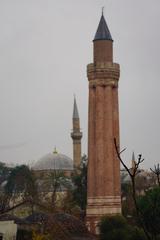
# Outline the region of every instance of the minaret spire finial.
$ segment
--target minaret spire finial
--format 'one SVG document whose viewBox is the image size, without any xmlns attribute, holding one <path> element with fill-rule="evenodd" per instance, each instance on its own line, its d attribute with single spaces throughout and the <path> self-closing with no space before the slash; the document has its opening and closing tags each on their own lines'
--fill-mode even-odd
<svg viewBox="0 0 160 240">
<path fill-rule="evenodd" d="M 102 15 L 98 26 L 97 31 L 96 33 L 93 41 L 100 40 L 109 40 L 113 41 L 108 27 L 104 16 L 104 8 L 105 8 L 103 5 L 102 10 Z"/>
<path fill-rule="evenodd" d="M 74 118 L 79 119 L 79 115 L 76 101 L 76 97 L 74 93 L 74 100 L 73 113 L 73 120 Z"/>
<path fill-rule="evenodd" d="M 103 17 L 104 9 L 105 7 L 103 5 L 102 10 L 102 15 Z"/>
</svg>

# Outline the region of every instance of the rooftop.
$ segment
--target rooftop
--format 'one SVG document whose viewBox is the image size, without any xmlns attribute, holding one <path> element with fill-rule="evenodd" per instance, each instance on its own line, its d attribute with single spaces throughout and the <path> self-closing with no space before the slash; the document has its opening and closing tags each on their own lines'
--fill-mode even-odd
<svg viewBox="0 0 160 240">
<path fill-rule="evenodd" d="M 73 160 L 67 156 L 63 154 L 61 154 L 56 151 L 52 152 L 54 153 L 49 153 L 45 155 L 36 162 L 33 166 L 33 170 L 73 170 Z"/>
</svg>

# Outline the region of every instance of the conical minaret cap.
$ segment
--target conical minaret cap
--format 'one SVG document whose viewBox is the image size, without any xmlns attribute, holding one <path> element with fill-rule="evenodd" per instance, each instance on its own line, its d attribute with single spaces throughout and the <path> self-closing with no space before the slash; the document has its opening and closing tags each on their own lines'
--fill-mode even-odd
<svg viewBox="0 0 160 240">
<path fill-rule="evenodd" d="M 79 119 L 79 115 L 76 101 L 76 99 L 74 96 L 74 100 L 73 113 L 73 119 Z"/>
<path fill-rule="evenodd" d="M 97 31 L 96 33 L 93 41 L 102 40 L 108 40 L 113 41 L 111 34 L 108 27 L 105 19 L 103 15 L 103 12 L 98 26 Z"/>
</svg>

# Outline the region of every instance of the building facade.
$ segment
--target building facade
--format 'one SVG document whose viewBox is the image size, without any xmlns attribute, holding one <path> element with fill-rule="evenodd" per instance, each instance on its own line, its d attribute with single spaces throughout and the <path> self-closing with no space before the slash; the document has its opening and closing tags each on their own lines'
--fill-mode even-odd
<svg viewBox="0 0 160 240">
<path fill-rule="evenodd" d="M 120 73 L 120 69 L 119 64 L 113 62 L 113 41 L 104 17 L 102 13 L 98 28 L 93 43 L 93 62 L 87 66 L 87 72 L 89 84 L 89 102 L 88 137 L 88 170 L 87 203 L 86 223 L 90 231 L 94 233 L 98 233 L 98 229 L 97 225 L 103 215 L 117 214 L 121 213 L 120 182 L 120 163 L 117 157 L 114 144 L 114 137 L 119 145 L 119 122 L 118 99 L 118 84 Z"/>
</svg>

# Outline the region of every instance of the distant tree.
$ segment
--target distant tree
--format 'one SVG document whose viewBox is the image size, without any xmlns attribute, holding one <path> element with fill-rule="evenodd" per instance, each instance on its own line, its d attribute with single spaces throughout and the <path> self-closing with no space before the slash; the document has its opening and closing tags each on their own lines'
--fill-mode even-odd
<svg viewBox="0 0 160 240">
<path fill-rule="evenodd" d="M 149 169 L 153 172 L 157 179 L 157 183 L 159 187 L 160 185 L 160 165 L 158 164 L 154 166 L 154 169 L 151 168 Z"/>
<path fill-rule="evenodd" d="M 122 212 L 124 216 L 129 217 L 132 215 L 135 208 L 132 196 L 132 187 L 130 182 L 122 182 L 121 185 L 121 190 L 122 206 Z"/>
<path fill-rule="evenodd" d="M 31 208 L 33 213 L 33 208 L 35 203 L 37 200 L 38 196 L 37 189 L 34 176 L 32 171 L 30 170 L 28 166 L 24 165 L 19 165 L 21 166 L 17 166 L 11 170 L 9 177 L 8 176 L 7 182 L 4 188 L 4 194 L 9 197 L 12 201 L 12 204 L 13 206 L 23 202 L 30 202 Z"/>
<path fill-rule="evenodd" d="M 5 163 L 0 162 L 0 185 L 4 183 L 7 179 L 11 170 L 10 168 L 5 165 Z"/>
<path fill-rule="evenodd" d="M 122 170 L 121 175 L 121 198 L 122 200 L 126 199 L 125 200 L 130 196 L 131 190 L 131 185 L 130 181 L 126 180 L 128 181 L 124 180 L 128 177 L 128 173 L 127 172 Z"/>
<path fill-rule="evenodd" d="M 76 169 L 72 176 L 72 180 L 74 185 L 73 190 L 73 199 L 76 204 L 83 210 L 87 209 L 86 208 L 87 200 L 87 162 L 88 160 L 86 155 L 85 154 L 82 158 L 81 165 L 78 169 Z"/>
<path fill-rule="evenodd" d="M 11 170 L 10 174 L 8 178 L 7 183 L 5 187 L 5 192 L 9 195 L 11 195 L 14 199 L 14 197 L 21 196 L 22 199 L 33 200 L 37 195 L 37 190 L 35 184 L 35 180 L 32 172 L 29 168 L 28 166 L 24 165 L 19 165 L 21 166 L 17 166 Z"/>
<path fill-rule="evenodd" d="M 51 172 L 47 174 L 47 175 L 43 181 L 42 185 L 41 186 L 42 189 L 46 189 L 46 191 L 44 193 L 42 190 L 42 202 L 47 201 L 48 204 L 50 209 L 53 211 L 55 211 L 55 210 L 60 199 L 59 199 L 62 194 L 62 192 L 67 191 L 71 186 L 71 182 L 68 177 L 66 177 L 63 171 L 57 170 L 55 170 Z"/>
<path fill-rule="evenodd" d="M 120 162 L 128 174 L 130 178 L 131 182 L 132 190 L 132 196 L 136 212 L 137 217 L 139 221 L 141 227 L 142 227 L 147 239 L 150 240 L 152 239 L 148 231 L 143 217 L 143 213 L 142 213 L 137 201 L 136 188 L 136 177 L 140 172 L 140 166 L 144 159 L 143 159 L 141 154 L 138 155 L 138 158 L 136 162 L 134 168 L 128 168 L 126 164 L 124 162 L 121 157 L 121 153 L 127 149 L 123 149 L 122 151 L 119 151 L 119 147 L 117 145 L 116 139 L 114 139 L 115 148 L 117 155 L 117 156 Z"/>
<path fill-rule="evenodd" d="M 11 199 L 9 195 L 8 197 L 7 193 L 6 195 L 4 191 L 1 191 L 0 194 L 0 214 L 3 213 L 8 209 L 9 209 L 9 207 L 10 199 Z"/>
<path fill-rule="evenodd" d="M 149 233 L 151 234 L 152 238 L 153 239 L 157 239 L 158 235 L 160 238 L 160 188 L 158 187 L 155 188 L 150 190 L 148 190 L 144 196 L 140 196 L 138 200 L 138 205 L 141 210 L 141 214 L 143 215 L 143 219 L 146 227 Z"/>
<path fill-rule="evenodd" d="M 9 206 L 10 197 L 9 196 L 5 194 L 4 189 L 5 186 L 7 182 L 8 177 L 10 173 L 10 168 L 7 167 L 4 163 L 0 162 L 0 213 L 4 212 Z"/>
<path fill-rule="evenodd" d="M 143 174 L 139 174 L 136 176 L 135 183 L 136 193 L 139 195 L 143 194 L 146 190 L 150 188 L 150 184 L 147 178 L 148 177 L 143 175 Z"/>
</svg>

